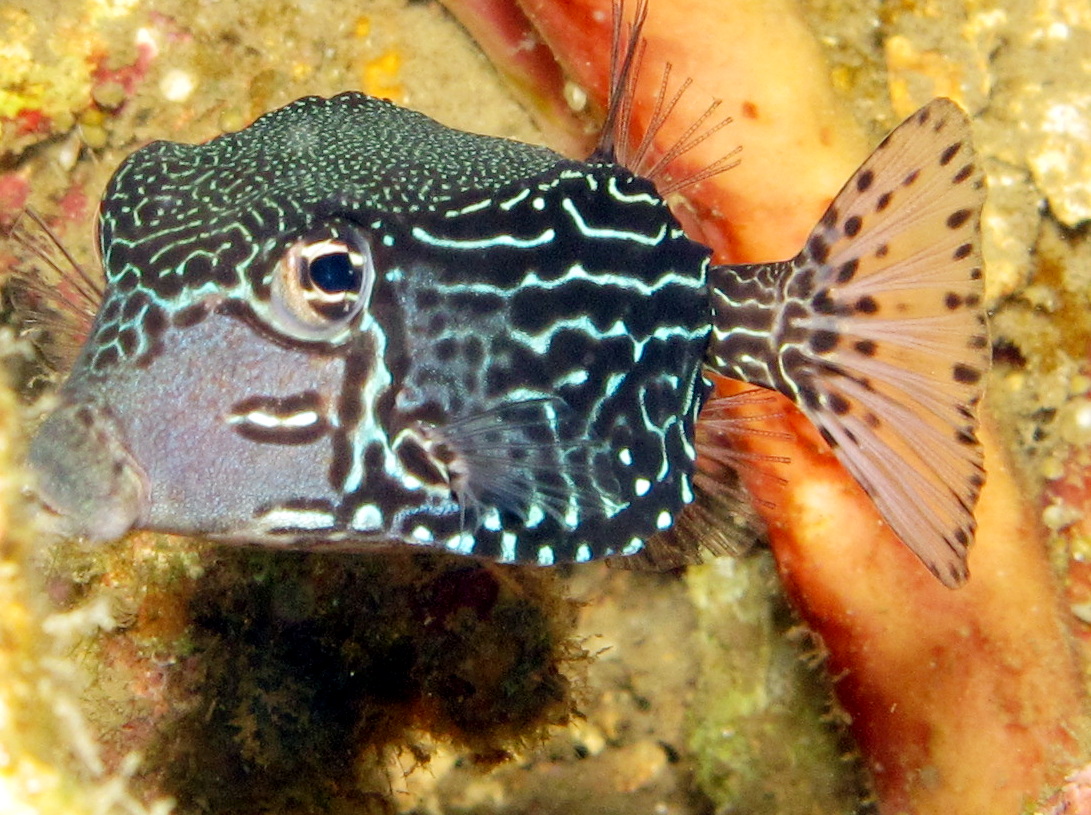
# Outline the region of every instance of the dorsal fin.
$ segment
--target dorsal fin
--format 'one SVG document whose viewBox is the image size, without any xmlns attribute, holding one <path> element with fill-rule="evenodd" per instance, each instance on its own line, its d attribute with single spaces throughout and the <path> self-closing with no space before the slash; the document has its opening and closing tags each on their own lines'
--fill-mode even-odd
<svg viewBox="0 0 1091 815">
<path fill-rule="evenodd" d="M 609 161 L 622 165 L 635 174 L 651 180 L 664 197 L 736 166 L 741 147 L 737 147 L 702 169 L 675 179 L 670 174 L 671 163 L 732 122 L 729 116 L 709 123 L 722 101 L 716 98 L 657 159 L 652 159 L 654 141 L 693 82 L 687 77 L 673 93 L 669 92 L 672 65 L 665 62 L 649 120 L 639 140 L 634 144 L 632 138 L 632 123 L 637 86 L 646 48 L 642 33 L 648 10 L 648 0 L 639 0 L 632 22 L 626 27 L 624 21 L 624 0 L 614 0 L 613 5 L 610 75 L 606 115 L 597 145 L 588 161 Z"/>
</svg>

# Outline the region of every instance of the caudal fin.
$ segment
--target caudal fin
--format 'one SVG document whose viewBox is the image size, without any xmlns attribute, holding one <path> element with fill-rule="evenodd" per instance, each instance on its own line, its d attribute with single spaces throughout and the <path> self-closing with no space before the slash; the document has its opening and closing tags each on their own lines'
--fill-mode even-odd
<svg viewBox="0 0 1091 815">
<path fill-rule="evenodd" d="M 984 306 L 979 217 L 985 194 L 982 173 L 973 155 L 968 118 L 954 102 L 939 98 L 917 112 L 889 135 L 840 192 L 796 258 L 779 264 L 716 267 L 711 271 L 716 315 L 711 364 L 720 373 L 781 390 L 800 405 L 852 475 L 865 488 L 892 529 L 947 586 L 957 586 L 967 578 L 966 554 L 975 530 L 973 511 L 984 479 L 976 413 L 990 361 Z"/>
</svg>

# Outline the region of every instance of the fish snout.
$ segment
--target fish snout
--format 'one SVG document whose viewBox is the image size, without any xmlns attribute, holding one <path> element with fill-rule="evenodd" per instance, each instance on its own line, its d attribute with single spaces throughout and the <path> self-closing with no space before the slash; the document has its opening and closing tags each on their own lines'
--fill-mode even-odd
<svg viewBox="0 0 1091 815">
<path fill-rule="evenodd" d="M 41 425 L 30 445 L 28 463 L 33 479 L 32 492 L 44 510 L 46 527 L 65 537 L 81 537 L 92 541 L 103 542 L 119 538 L 133 527 L 144 514 L 148 500 L 148 483 L 146 475 L 126 447 L 120 428 L 106 409 L 82 402 L 64 401 Z"/>
</svg>

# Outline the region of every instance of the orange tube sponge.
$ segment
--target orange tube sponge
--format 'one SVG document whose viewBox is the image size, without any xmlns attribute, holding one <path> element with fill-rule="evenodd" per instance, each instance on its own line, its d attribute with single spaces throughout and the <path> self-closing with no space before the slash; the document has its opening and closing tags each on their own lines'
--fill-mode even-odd
<svg viewBox="0 0 1091 815">
<path fill-rule="evenodd" d="M 822 637 L 839 701 L 851 718 L 851 728 L 871 772 L 881 813 L 1015 813 L 1040 796 L 1074 761 L 1085 722 L 1085 701 L 1077 662 L 1033 505 L 1027 502 L 988 421 L 982 431 L 989 477 L 979 503 L 977 543 L 971 553 L 972 580 L 956 592 L 942 587 L 880 521 L 863 489 L 849 478 L 807 421 L 786 406 L 780 428 L 795 434 L 789 467 L 757 464 L 750 481 L 773 506 L 762 510 L 770 527 L 770 540 L 786 590 L 808 625 Z M 783 442 L 754 439 L 752 452 L 785 454 Z M 759 468 L 788 479 L 783 484 L 759 476 Z M 724 393 L 738 386 L 723 380 Z"/>
</svg>

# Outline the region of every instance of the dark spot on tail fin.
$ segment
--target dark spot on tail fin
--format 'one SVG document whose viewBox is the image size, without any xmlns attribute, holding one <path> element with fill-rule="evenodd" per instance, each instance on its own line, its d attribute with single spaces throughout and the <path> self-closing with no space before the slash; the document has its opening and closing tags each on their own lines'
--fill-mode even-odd
<svg viewBox="0 0 1091 815">
<path fill-rule="evenodd" d="M 973 340 L 984 337 L 983 286 L 980 273 L 980 214 L 984 196 L 981 173 L 974 159 L 968 117 L 950 100 L 935 100 L 888 137 L 885 149 L 868 160 L 835 200 L 844 227 L 822 230 L 829 243 L 828 267 L 824 272 L 834 302 L 855 304 L 852 312 L 820 316 L 812 330 L 841 332 L 849 341 L 816 357 L 809 380 L 823 393 L 823 410 L 809 409 L 812 420 L 836 442 L 835 453 L 869 493 L 890 527 L 947 586 L 959 585 L 967 576 L 966 555 L 974 530 L 973 510 L 982 484 L 982 449 L 975 435 L 977 410 L 989 361 L 987 342 Z M 845 283 L 837 271 L 852 260 L 858 261 L 856 274 Z"/>
<path fill-rule="evenodd" d="M 715 317 L 712 362 L 726 375 L 743 375 L 750 381 L 775 387 L 798 402 L 851 474 L 866 489 L 888 525 L 948 587 L 959 585 L 967 576 L 966 557 L 974 528 L 973 510 L 981 488 L 983 452 L 974 432 L 989 359 L 981 274 L 980 213 L 984 198 L 983 175 L 973 155 L 969 119 L 951 100 L 935 100 L 896 129 L 846 184 L 811 234 L 804 250 L 790 263 L 711 268 Z M 784 327 L 767 340 L 732 329 L 741 313 L 758 306 L 779 315 L 766 324 Z M 798 297 L 797 277 L 813 280 L 813 296 Z"/>
</svg>

